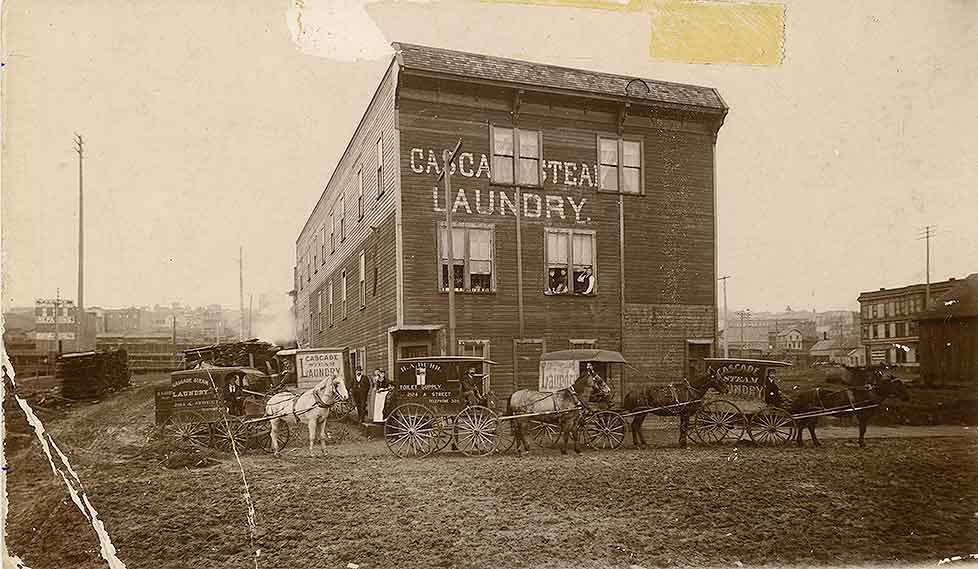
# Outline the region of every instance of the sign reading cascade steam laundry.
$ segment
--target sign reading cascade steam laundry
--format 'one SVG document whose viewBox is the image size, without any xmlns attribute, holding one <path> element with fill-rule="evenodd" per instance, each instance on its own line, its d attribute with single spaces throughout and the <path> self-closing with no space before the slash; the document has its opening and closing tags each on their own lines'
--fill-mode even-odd
<svg viewBox="0 0 978 569">
<path fill-rule="evenodd" d="M 296 354 L 297 366 L 297 388 L 302 389 L 308 389 L 313 387 L 325 378 L 335 376 L 344 378 L 343 359 L 343 353 L 339 350 L 305 351 Z"/>
<path fill-rule="evenodd" d="M 455 187 L 452 209 L 453 213 L 485 215 L 515 216 L 518 212 L 523 218 L 571 220 L 583 224 L 591 222 L 585 211 L 587 198 L 556 194 L 541 194 L 531 190 L 521 190 L 521 199 L 517 200 L 515 191 L 488 189 L 466 189 L 464 180 L 453 183 Z M 599 169 L 596 164 L 584 162 L 570 162 L 543 159 L 542 164 L 542 182 L 574 189 L 597 190 Z M 463 152 L 452 166 L 452 174 L 466 178 L 491 180 L 490 161 L 488 155 Z M 412 171 L 418 174 L 440 175 L 442 169 L 438 159 L 443 154 L 432 149 L 411 148 L 410 165 Z M 437 187 L 432 188 L 433 212 L 445 212 L 444 191 Z"/>
</svg>

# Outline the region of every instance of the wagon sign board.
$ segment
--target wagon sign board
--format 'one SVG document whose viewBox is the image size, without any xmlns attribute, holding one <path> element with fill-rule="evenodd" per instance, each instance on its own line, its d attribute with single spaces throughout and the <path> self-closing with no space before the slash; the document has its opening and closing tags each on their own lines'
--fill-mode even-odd
<svg viewBox="0 0 978 569">
<path fill-rule="evenodd" d="M 295 354 L 297 365 L 298 389 L 305 390 L 312 388 L 325 378 L 335 375 L 344 378 L 344 363 L 342 350 L 328 350 L 303 350 Z"/>
<path fill-rule="evenodd" d="M 401 362 L 397 368 L 397 375 L 396 398 L 399 404 L 410 403 L 414 402 L 441 408 L 460 408 L 459 387 L 458 375 L 454 367 L 459 365 L 453 362 L 416 361 L 418 362 Z"/>
<path fill-rule="evenodd" d="M 202 370 L 191 370 L 171 373 L 171 396 L 173 413 L 184 411 L 208 412 L 220 409 L 222 404 L 219 400 L 211 381 L 210 372 L 205 369 Z"/>
<path fill-rule="evenodd" d="M 707 368 L 707 373 L 716 375 L 724 383 L 728 386 L 729 392 L 722 397 L 732 401 L 744 410 L 748 411 L 764 403 L 764 390 L 767 380 L 775 381 L 776 368 L 790 366 L 791 364 L 784 362 L 761 360 L 717 358 L 706 358 Z"/>
<path fill-rule="evenodd" d="M 541 366 L 539 392 L 555 392 L 566 388 L 572 385 L 580 374 L 579 367 L 579 362 L 574 360 L 557 360 L 553 361 L 540 361 Z"/>
</svg>

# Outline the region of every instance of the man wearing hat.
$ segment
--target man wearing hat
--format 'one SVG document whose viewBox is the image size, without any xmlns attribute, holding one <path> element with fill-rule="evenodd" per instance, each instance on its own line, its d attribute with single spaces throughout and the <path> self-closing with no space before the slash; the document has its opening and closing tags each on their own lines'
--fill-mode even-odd
<svg viewBox="0 0 978 569">
<path fill-rule="evenodd" d="M 461 380 L 461 397 L 463 402 L 467 405 L 484 405 L 484 397 L 482 393 L 482 374 L 478 374 L 475 366 L 469 366 L 468 370 Z"/>
</svg>

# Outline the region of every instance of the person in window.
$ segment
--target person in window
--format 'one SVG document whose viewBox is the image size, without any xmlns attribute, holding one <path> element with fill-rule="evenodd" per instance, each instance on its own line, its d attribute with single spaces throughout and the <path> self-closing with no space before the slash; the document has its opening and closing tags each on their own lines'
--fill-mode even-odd
<svg viewBox="0 0 978 569">
<path fill-rule="evenodd" d="M 549 272 L 549 292 L 555 294 L 564 294 L 567 290 L 567 274 L 566 269 L 552 268 Z"/>
<path fill-rule="evenodd" d="M 592 269 L 588 267 L 576 277 L 577 284 L 575 287 L 575 293 L 580 294 L 588 295 L 593 294 L 595 284 L 595 278 Z"/>
</svg>

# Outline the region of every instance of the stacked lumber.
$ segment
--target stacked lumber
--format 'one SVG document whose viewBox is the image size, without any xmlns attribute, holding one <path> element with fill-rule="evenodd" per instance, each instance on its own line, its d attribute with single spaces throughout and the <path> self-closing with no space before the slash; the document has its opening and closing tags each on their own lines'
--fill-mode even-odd
<svg viewBox="0 0 978 569">
<path fill-rule="evenodd" d="M 118 390 L 130 385 L 130 374 L 128 364 L 128 355 L 125 350 L 121 350 L 83 352 L 59 356 L 56 365 L 56 376 L 61 386 L 61 396 L 68 399 L 95 399 L 108 392 Z"/>
<path fill-rule="evenodd" d="M 184 351 L 184 369 L 192 369 L 203 363 L 220 367 L 248 367 L 252 366 L 263 371 L 267 369 L 266 362 L 271 362 L 275 354 L 280 348 L 272 344 L 254 339 L 245 341 L 224 343 L 205 346 Z"/>
</svg>

